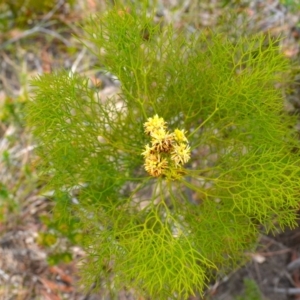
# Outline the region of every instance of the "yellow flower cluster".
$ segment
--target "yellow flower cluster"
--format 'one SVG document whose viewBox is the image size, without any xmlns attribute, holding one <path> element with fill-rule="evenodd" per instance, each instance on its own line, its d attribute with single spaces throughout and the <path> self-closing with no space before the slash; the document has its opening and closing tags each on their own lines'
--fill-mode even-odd
<svg viewBox="0 0 300 300">
<path fill-rule="evenodd" d="M 166 131 L 167 128 L 165 120 L 157 115 L 152 118 L 149 118 L 144 124 L 145 133 L 151 137 L 151 145 L 147 144 L 142 154 L 145 160 L 144 166 L 146 171 L 152 176 L 157 177 L 163 175 L 171 177 L 180 177 L 182 173 L 182 165 L 190 160 L 190 149 L 184 130 L 175 129 L 173 133 Z"/>
</svg>

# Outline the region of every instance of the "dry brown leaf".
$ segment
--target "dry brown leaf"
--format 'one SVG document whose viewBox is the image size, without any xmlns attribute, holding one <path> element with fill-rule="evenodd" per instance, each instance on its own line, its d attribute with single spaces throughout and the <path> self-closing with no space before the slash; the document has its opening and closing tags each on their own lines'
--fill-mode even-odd
<svg viewBox="0 0 300 300">
<path fill-rule="evenodd" d="M 72 281 L 72 277 L 71 277 L 65 273 L 62 269 L 56 266 L 54 266 L 50 268 L 50 272 L 54 274 L 57 274 L 60 278 L 60 279 L 66 283 L 67 283 L 71 285 Z"/>
</svg>

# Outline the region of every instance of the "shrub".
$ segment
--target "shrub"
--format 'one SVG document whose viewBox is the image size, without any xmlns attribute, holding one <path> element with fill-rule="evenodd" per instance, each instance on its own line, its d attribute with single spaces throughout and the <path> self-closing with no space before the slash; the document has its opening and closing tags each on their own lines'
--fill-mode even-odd
<svg viewBox="0 0 300 300">
<path fill-rule="evenodd" d="M 28 105 L 27 120 L 39 144 L 38 153 L 42 159 L 41 175 L 47 183 L 47 188 L 54 189 L 60 214 L 76 219 L 84 233 L 85 248 L 88 254 L 87 262 L 83 264 L 84 282 L 117 289 L 123 287 L 133 287 L 137 292 L 159 299 L 185 299 L 196 291 L 203 292 L 209 279 L 243 261 L 243 251 L 254 246 L 260 229 L 271 231 L 295 224 L 299 190 L 298 185 L 299 168 L 298 143 L 294 129 L 294 118 L 286 115 L 283 109 L 281 90 L 275 84 L 285 80 L 289 64 L 278 51 L 278 41 L 266 36 L 241 37 L 236 41 L 229 40 L 225 35 L 207 32 L 187 37 L 168 26 L 158 24 L 142 9 L 126 9 L 117 7 L 90 19 L 85 26 L 86 35 L 84 42 L 98 57 L 99 65 L 119 80 L 121 85 L 119 94 L 104 101 L 85 77 L 65 72 L 41 75 L 32 81 L 36 93 Z M 178 163 L 173 157 L 176 145 L 175 133 L 181 131 L 187 156 Z M 146 172 L 147 158 L 151 153 L 156 159 L 153 171 L 166 159 L 160 172 Z M 151 133 L 147 126 L 155 119 L 160 125 Z M 158 129 L 165 132 L 157 139 Z"/>
</svg>

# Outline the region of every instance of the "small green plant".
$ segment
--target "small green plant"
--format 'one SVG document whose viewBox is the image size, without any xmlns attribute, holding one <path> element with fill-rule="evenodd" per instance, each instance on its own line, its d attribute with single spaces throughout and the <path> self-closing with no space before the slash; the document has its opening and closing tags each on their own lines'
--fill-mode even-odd
<svg viewBox="0 0 300 300">
<path fill-rule="evenodd" d="M 235 299 L 238 300 L 263 300 L 260 290 L 258 286 L 254 280 L 249 279 L 245 279 L 244 282 L 245 290 L 242 296 L 239 296 Z"/>
<path fill-rule="evenodd" d="M 295 0 L 281 0 L 280 3 L 287 7 L 290 10 L 294 12 L 298 11 L 300 7 L 300 5 L 299 1 Z"/>
<path fill-rule="evenodd" d="M 27 108 L 27 120 L 39 144 L 37 151 L 41 158 L 41 177 L 48 183 L 46 188 L 54 190 L 61 220 L 76 220 L 79 228 L 85 233 L 83 238 L 88 256 L 82 268 L 84 284 L 105 287 L 113 291 L 123 287 L 131 288 L 154 299 L 185 299 L 196 291 L 203 292 L 209 279 L 244 261 L 243 251 L 252 247 L 262 226 L 268 231 L 295 225 L 299 194 L 299 145 L 293 128 L 295 119 L 285 114 L 282 108 L 282 93 L 276 85 L 285 80 L 288 63 L 278 51 L 278 41 L 266 36 L 243 37 L 236 41 L 231 41 L 223 35 L 210 32 L 187 37 L 168 26 L 154 23 L 153 18 L 140 7 L 127 9 L 116 7 L 91 19 L 85 26 L 86 36 L 83 42 L 96 54 L 100 66 L 119 80 L 121 84 L 119 95 L 104 100 L 85 77 L 64 72 L 43 75 L 32 81 L 36 93 Z M 147 39 L 144 33 L 147 28 Z"/>
</svg>

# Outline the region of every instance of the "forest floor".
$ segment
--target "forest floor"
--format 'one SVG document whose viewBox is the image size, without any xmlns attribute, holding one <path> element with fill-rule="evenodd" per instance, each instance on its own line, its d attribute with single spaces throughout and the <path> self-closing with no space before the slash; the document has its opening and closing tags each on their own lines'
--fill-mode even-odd
<svg viewBox="0 0 300 300">
<path fill-rule="evenodd" d="M 32 95 L 30 80 L 37 75 L 65 69 L 82 74 L 101 87 L 103 96 L 113 95 L 117 89 L 109 77 L 93 68 L 96 64 L 95 58 L 83 48 L 76 36 L 82 36 L 80 25 L 90 14 L 105 10 L 107 6 L 103 0 L 78 0 L 38 1 L 40 5 L 33 6 L 34 1 L 0 1 L 0 176 L 0 300 L 16 299 L 79 300 L 104 300 L 115 299 L 104 289 L 96 293 L 91 292 L 93 287 L 88 287 L 83 291 L 77 271 L 80 260 L 84 258 L 85 252 L 76 242 L 76 236 L 71 236 L 72 229 L 64 224 L 56 223 L 51 218 L 52 206 L 51 195 L 42 195 L 41 191 L 43 187 L 38 178 L 36 169 L 40 159 L 34 155 L 35 144 L 29 131 L 25 126 L 23 109 Z M 193 32 L 208 27 L 224 32 L 231 36 L 244 35 L 260 32 L 281 38 L 281 52 L 293 62 L 291 73 L 293 84 L 284 92 L 285 100 L 284 107 L 290 113 L 296 113 L 300 108 L 300 60 L 300 5 L 297 0 L 293 1 L 265 0 L 237 1 L 160 0 L 157 6 L 157 14 L 166 22 Z M 205 300 L 254 300 L 264 299 L 277 300 L 300 299 L 300 226 L 274 235 L 261 235 L 258 248 L 252 253 L 245 253 L 249 258 L 249 263 L 226 275 L 220 277 L 208 287 Z M 124 290 L 117 293 L 116 299 L 143 299 L 134 296 L 134 292 Z M 200 296 L 191 296 L 189 300 L 201 300 Z"/>
</svg>

